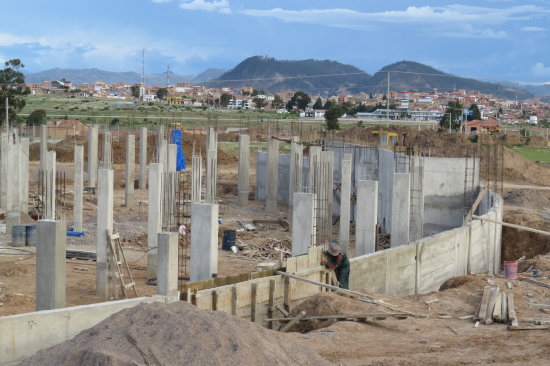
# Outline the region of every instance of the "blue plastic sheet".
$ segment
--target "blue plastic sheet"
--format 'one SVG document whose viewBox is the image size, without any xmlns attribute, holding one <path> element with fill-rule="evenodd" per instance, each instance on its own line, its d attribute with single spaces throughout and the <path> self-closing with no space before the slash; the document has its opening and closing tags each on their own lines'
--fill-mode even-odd
<svg viewBox="0 0 550 366">
<path fill-rule="evenodd" d="M 80 237 L 84 236 L 84 232 L 67 231 L 66 234 L 67 236 L 74 237 Z"/>
<path fill-rule="evenodd" d="M 171 143 L 177 145 L 177 165 L 176 170 L 178 171 L 186 169 L 185 160 L 184 154 L 182 148 L 182 130 L 177 129 L 173 129 L 171 135 Z"/>
</svg>

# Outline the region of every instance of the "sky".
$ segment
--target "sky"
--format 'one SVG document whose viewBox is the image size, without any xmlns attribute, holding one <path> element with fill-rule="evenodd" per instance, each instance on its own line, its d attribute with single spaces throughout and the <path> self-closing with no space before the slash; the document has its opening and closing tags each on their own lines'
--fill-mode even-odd
<svg viewBox="0 0 550 366">
<path fill-rule="evenodd" d="M 372 74 L 387 64 L 403 60 L 418 61 L 448 73 L 488 80 L 506 80 L 533 83 L 550 82 L 550 1 L 481 0 L 455 2 L 451 1 L 307 0 L 302 1 L 272 0 L 97 0 L 90 1 L 59 0 L 3 0 L 0 27 L 0 62 L 19 57 L 25 65 L 25 72 L 36 72 L 52 68 L 98 68 L 109 71 L 133 71 L 141 73 L 142 49 L 145 49 L 145 68 L 147 74 L 166 72 L 167 64 L 174 73 L 195 75 L 208 68 L 232 68 L 247 57 L 260 55 L 289 60 L 312 59 L 329 59 L 352 65 Z"/>
</svg>

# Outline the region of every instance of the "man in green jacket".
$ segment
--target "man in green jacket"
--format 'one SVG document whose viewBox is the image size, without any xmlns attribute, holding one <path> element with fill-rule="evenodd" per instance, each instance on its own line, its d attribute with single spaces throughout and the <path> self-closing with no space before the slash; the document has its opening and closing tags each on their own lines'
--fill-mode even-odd
<svg viewBox="0 0 550 366">
<path fill-rule="evenodd" d="M 341 252 L 341 247 L 337 243 L 333 241 L 328 248 L 327 254 L 328 260 L 320 263 L 329 269 L 334 269 L 337 278 L 339 283 L 339 287 L 345 289 L 349 289 L 349 283 L 350 263 L 346 254 Z"/>
</svg>

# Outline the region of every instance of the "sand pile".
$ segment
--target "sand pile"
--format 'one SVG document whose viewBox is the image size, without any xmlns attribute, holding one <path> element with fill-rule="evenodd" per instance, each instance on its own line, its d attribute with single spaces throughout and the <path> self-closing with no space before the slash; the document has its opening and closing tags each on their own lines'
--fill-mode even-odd
<svg viewBox="0 0 550 366">
<path fill-rule="evenodd" d="M 161 303 L 149 304 L 142 304 L 115 314 L 93 327 L 78 334 L 75 338 L 43 351 L 22 363 L 22 365 L 109 365 L 113 366 L 138 365 L 274 365 L 329 365 L 327 361 L 306 346 L 295 341 L 295 336 L 273 332 L 253 323 L 221 312 L 203 311 L 185 302 L 177 302 L 167 305 Z"/>
<path fill-rule="evenodd" d="M 519 154 L 505 147 L 504 152 L 504 181 L 524 184 L 547 185 L 550 180 L 550 170 L 540 166 L 526 159 Z"/>
</svg>

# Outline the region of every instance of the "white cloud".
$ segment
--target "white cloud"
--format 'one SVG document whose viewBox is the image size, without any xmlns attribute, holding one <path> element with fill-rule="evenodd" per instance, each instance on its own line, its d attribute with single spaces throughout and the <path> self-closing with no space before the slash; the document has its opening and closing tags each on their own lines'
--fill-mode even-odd
<svg viewBox="0 0 550 366">
<path fill-rule="evenodd" d="M 32 43 L 35 41 L 31 38 L 25 37 L 13 35 L 14 34 L 4 33 L 0 33 L 0 46 L 10 46 L 18 44 Z"/>
<path fill-rule="evenodd" d="M 226 14 L 230 14 L 231 10 L 229 6 L 229 0 L 215 0 L 211 1 L 201 0 L 183 0 L 180 4 L 180 8 L 186 10 L 200 10 L 212 12 L 215 11 Z"/>
<path fill-rule="evenodd" d="M 536 64 L 532 66 L 531 70 L 534 75 L 537 76 L 541 76 L 546 77 L 550 76 L 550 66 L 545 66 L 544 63 L 540 62 L 537 62 Z"/>
<path fill-rule="evenodd" d="M 541 32 L 546 31 L 546 29 L 541 27 L 527 26 L 525 28 L 524 26 L 521 30 L 525 32 Z"/>
</svg>

